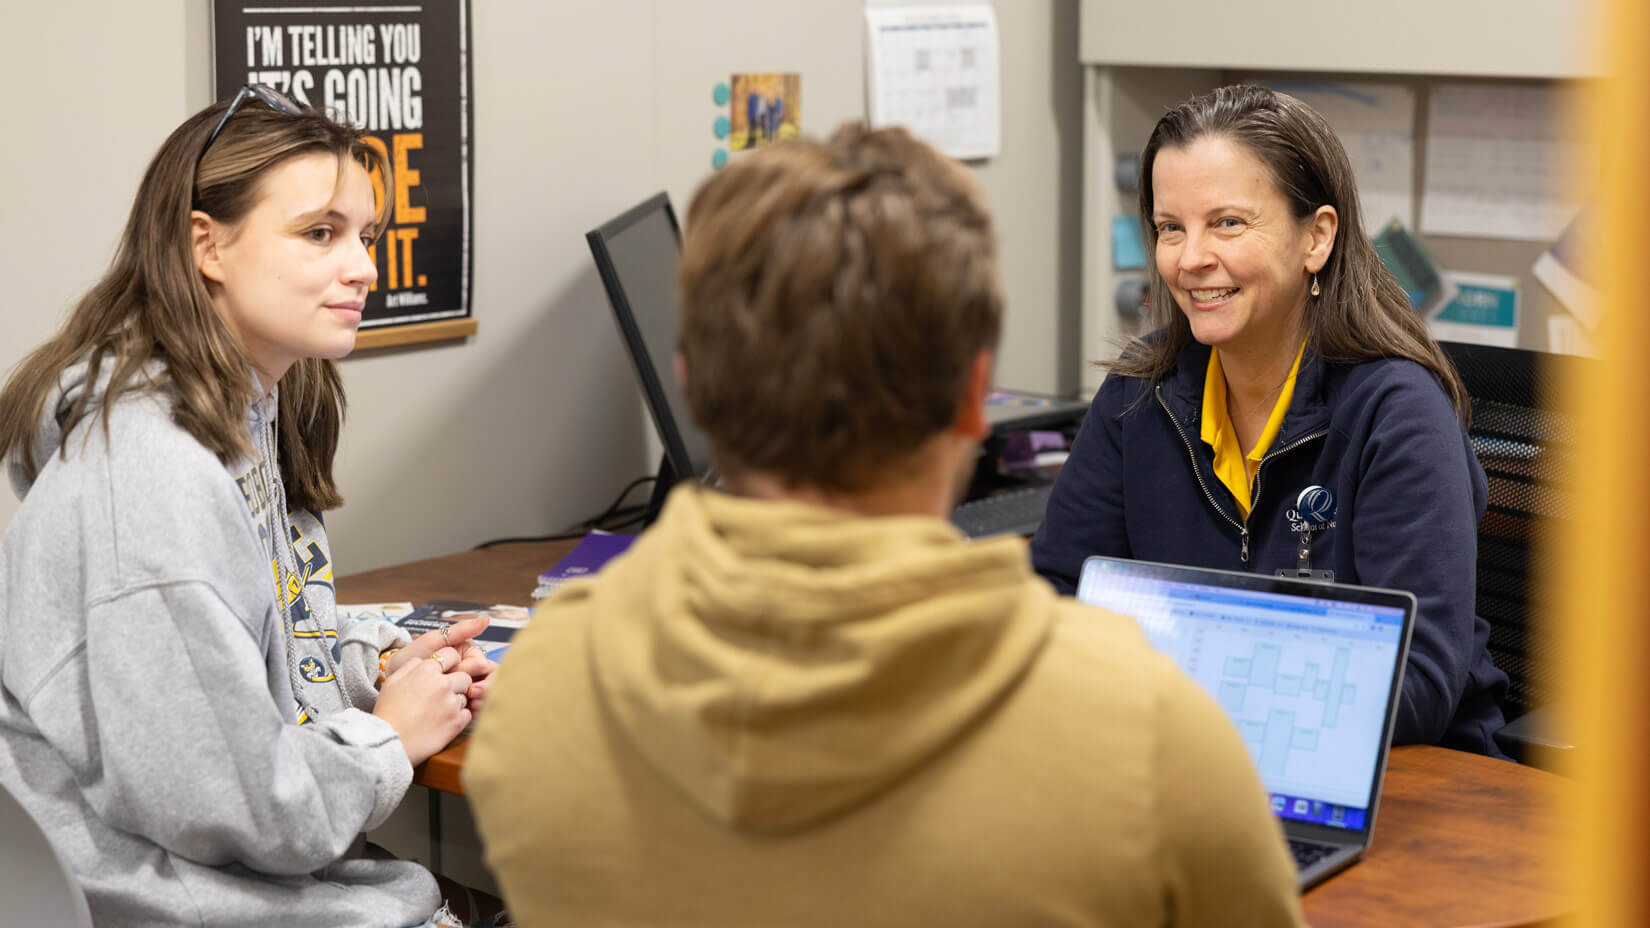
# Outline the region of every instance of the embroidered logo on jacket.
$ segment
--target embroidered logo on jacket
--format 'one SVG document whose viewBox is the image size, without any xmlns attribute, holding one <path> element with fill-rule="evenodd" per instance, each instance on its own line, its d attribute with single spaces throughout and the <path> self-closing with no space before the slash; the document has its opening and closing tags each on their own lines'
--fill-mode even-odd
<svg viewBox="0 0 1650 928">
<path fill-rule="evenodd" d="M 1321 531 L 1335 527 L 1336 501 L 1333 492 L 1322 486 L 1309 486 L 1298 494 L 1296 507 L 1288 509 L 1285 514 L 1293 532 L 1298 534 Z"/>
</svg>

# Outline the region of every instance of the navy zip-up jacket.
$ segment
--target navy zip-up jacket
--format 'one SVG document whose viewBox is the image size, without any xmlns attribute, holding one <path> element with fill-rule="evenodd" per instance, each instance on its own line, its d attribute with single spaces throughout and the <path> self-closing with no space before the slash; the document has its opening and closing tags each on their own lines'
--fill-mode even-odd
<svg viewBox="0 0 1650 928">
<path fill-rule="evenodd" d="M 1503 724 L 1500 702 L 1508 681 L 1488 656 L 1489 623 L 1475 613 L 1476 530 L 1488 500 L 1486 479 L 1447 395 L 1431 372 L 1409 360 L 1384 359 L 1343 367 L 1304 357 L 1286 417 L 1255 478 L 1251 515 L 1244 521 L 1230 492 L 1213 474 L 1213 452 L 1200 439 L 1200 419 L 1209 348 L 1193 341 L 1180 353 L 1176 367 L 1151 390 L 1144 379 L 1110 375 L 1097 394 L 1054 487 L 1044 520 L 1030 547 L 1036 569 L 1065 594 L 1074 592 L 1085 557 L 1102 555 L 1268 574 L 1298 567 L 1297 540 L 1288 515 L 1302 489 L 1315 485 L 1332 489 L 1337 502 L 1332 524 L 1311 543 L 1311 565 L 1333 571 L 1336 582 L 1409 590 L 1418 606 L 1393 742 L 1435 744 L 1501 757 L 1491 735 Z"/>
</svg>

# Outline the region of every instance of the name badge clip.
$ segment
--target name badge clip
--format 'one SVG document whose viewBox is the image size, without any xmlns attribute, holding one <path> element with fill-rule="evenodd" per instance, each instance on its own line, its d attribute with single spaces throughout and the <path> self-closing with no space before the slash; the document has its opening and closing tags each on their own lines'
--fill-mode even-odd
<svg viewBox="0 0 1650 928">
<path fill-rule="evenodd" d="M 1324 487 L 1313 485 L 1302 490 L 1298 496 L 1296 507 L 1285 513 L 1297 538 L 1297 566 L 1293 569 L 1279 568 L 1274 575 L 1334 582 L 1334 571 L 1329 569 L 1314 569 L 1311 565 L 1311 544 L 1316 534 L 1335 525 L 1334 519 L 1336 502 L 1333 492 Z"/>
</svg>

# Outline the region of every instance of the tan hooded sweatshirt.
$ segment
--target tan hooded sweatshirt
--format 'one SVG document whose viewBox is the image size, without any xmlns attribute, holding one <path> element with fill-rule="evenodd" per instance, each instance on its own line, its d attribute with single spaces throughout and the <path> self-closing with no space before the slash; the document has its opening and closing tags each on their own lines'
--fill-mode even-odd
<svg viewBox="0 0 1650 928">
<path fill-rule="evenodd" d="M 869 519 L 805 505 L 756 501 L 687 486 L 674 491 L 660 521 L 600 574 L 546 599 L 502 667 L 470 749 L 464 781 L 512 915 L 524 926 L 1028 926 L 1293 925 L 1300 921 L 1293 866 L 1244 746 L 1214 702 L 1148 645 L 1132 620 L 1062 599 L 1030 571 L 1023 541 L 1007 538 L 970 542 L 941 520 L 913 517 Z"/>
</svg>

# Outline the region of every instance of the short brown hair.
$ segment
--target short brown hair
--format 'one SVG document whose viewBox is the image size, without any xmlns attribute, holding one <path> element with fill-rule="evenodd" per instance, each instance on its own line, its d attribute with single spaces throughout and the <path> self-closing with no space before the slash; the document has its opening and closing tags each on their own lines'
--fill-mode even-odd
<svg viewBox="0 0 1650 928">
<path fill-rule="evenodd" d="M 851 123 L 823 142 L 799 138 L 745 155 L 701 185 L 690 207 L 680 273 L 682 316 L 679 348 L 686 364 L 685 396 L 723 471 L 761 470 L 794 482 L 847 491 L 863 489 L 883 470 L 953 423 L 971 364 L 980 351 L 996 346 L 1003 304 L 992 222 L 982 192 L 966 168 L 899 129 L 872 130 Z"/>
</svg>

